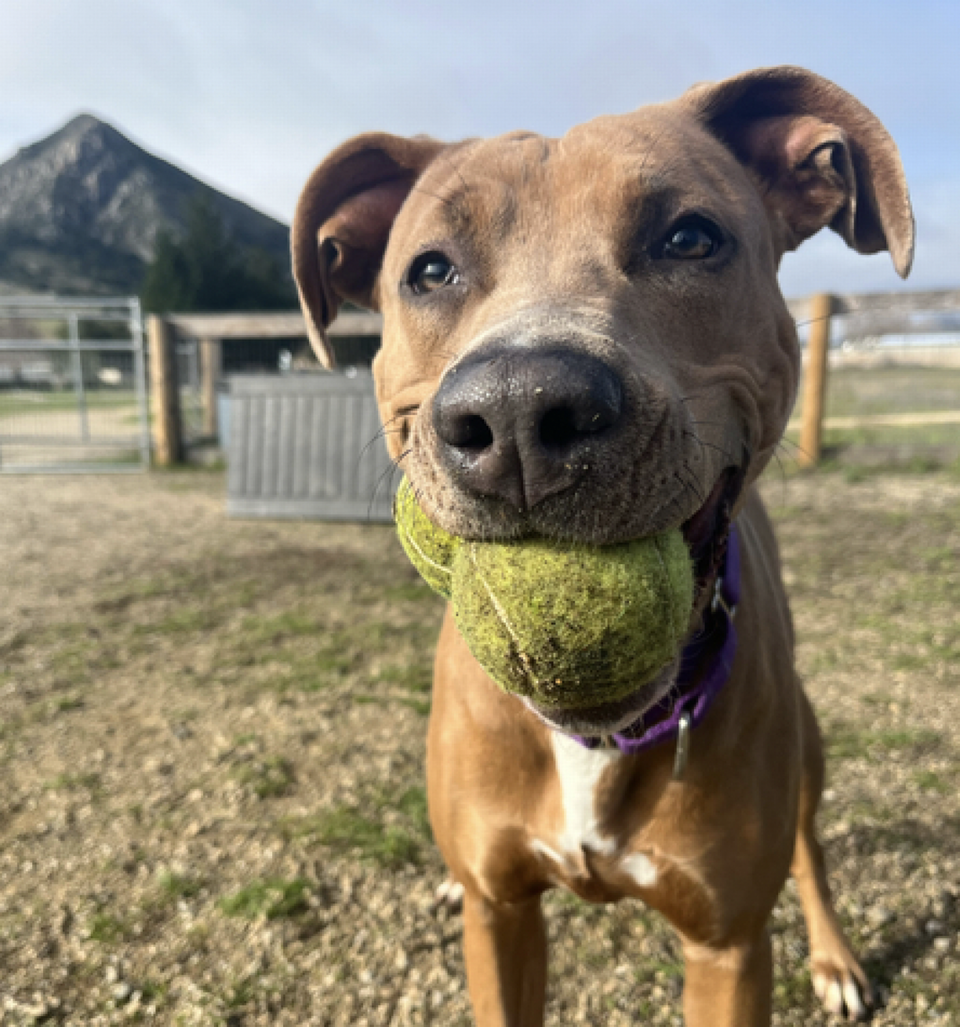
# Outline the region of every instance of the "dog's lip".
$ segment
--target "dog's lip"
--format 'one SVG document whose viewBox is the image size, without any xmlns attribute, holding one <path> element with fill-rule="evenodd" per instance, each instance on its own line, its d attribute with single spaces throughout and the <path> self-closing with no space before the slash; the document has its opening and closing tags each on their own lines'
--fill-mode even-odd
<svg viewBox="0 0 960 1027">
<path fill-rule="evenodd" d="M 728 526 L 730 512 L 742 488 L 744 473 L 742 467 L 730 466 L 721 473 L 703 504 L 682 526 L 682 531 L 694 560 L 698 561 L 717 535 Z"/>
</svg>

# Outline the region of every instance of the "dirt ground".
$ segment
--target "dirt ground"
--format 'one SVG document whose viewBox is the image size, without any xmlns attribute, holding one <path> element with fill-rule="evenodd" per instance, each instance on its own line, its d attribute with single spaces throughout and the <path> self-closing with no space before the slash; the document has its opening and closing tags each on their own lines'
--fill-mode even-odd
<svg viewBox="0 0 960 1027">
<path fill-rule="evenodd" d="M 187 473 L 128 477 L 0 478 L 0 1023 L 215 1025 L 469 1025 L 457 917 L 432 906 L 443 873 L 426 825 L 423 762 L 432 645 L 442 606 L 409 569 L 388 527 L 227 521 L 221 474 Z M 830 778 L 822 820 L 841 915 L 878 988 L 880 1025 L 959 1024 L 960 1015 L 960 477 L 946 470 L 913 476 L 870 472 L 769 479 L 764 490 L 779 527 L 800 642 L 799 661 L 829 740 Z M 552 949 L 549 1026 L 678 1024 L 682 969 L 669 929 L 636 902 L 595 909 L 561 894 L 547 897 Z M 777 1025 L 827 1025 L 811 993 L 799 906 L 788 884 L 773 919 Z"/>
</svg>

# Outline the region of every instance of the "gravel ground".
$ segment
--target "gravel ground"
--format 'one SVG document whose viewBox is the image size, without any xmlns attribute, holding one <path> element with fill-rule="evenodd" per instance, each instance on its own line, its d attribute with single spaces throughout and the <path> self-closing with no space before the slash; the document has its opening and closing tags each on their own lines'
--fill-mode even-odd
<svg viewBox="0 0 960 1027">
<path fill-rule="evenodd" d="M 431 652 L 441 604 L 415 577 L 386 527 L 230 522 L 223 515 L 223 478 L 215 473 L 180 473 L 141 477 L 0 479 L 0 1024 L 343 1025 L 470 1024 L 456 917 L 432 905 L 443 871 L 426 826 L 423 763 Z M 915 476 L 851 472 L 769 480 L 765 490 L 781 536 L 800 640 L 799 660 L 828 737 L 831 775 L 822 819 L 841 915 L 884 1001 L 875 1024 L 960 1024 L 960 566 L 960 479 L 946 471 Z M 548 1024 L 678 1024 L 682 969 L 669 929 L 636 902 L 595 909 L 561 894 L 547 897 L 552 951 Z M 806 942 L 793 889 L 788 886 L 774 915 L 777 1025 L 830 1024 L 815 1005 L 805 964 Z"/>
</svg>

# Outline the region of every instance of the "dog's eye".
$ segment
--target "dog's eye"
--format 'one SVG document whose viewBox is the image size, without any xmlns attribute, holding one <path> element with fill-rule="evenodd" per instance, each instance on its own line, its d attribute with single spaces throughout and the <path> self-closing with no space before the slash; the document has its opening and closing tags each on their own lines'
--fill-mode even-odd
<svg viewBox="0 0 960 1027">
<path fill-rule="evenodd" d="M 670 231 L 661 247 L 659 257 L 674 260 L 702 260 L 713 256 L 722 245 L 723 237 L 721 231 L 716 225 L 704 218 L 699 217 L 676 224 Z"/>
<path fill-rule="evenodd" d="M 421 295 L 430 293 L 459 281 L 459 273 L 456 267 L 446 256 L 439 252 L 428 252 L 417 257 L 412 264 L 408 273 L 407 281 L 414 294 Z"/>
</svg>

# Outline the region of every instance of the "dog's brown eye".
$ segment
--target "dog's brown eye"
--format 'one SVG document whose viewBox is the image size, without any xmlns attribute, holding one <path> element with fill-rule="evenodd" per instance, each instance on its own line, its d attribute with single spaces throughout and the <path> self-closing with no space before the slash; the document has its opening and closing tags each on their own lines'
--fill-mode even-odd
<svg viewBox="0 0 960 1027">
<path fill-rule="evenodd" d="M 455 284 L 459 279 L 459 272 L 449 259 L 439 252 L 429 252 L 418 257 L 411 266 L 408 275 L 408 283 L 413 292 L 418 295 L 422 295 L 433 292 L 448 285 Z"/>
<path fill-rule="evenodd" d="M 674 226 L 668 235 L 661 249 L 660 256 L 665 259 L 682 260 L 702 260 L 714 255 L 721 245 L 722 236 L 718 227 L 705 219 L 700 218 Z"/>
</svg>

